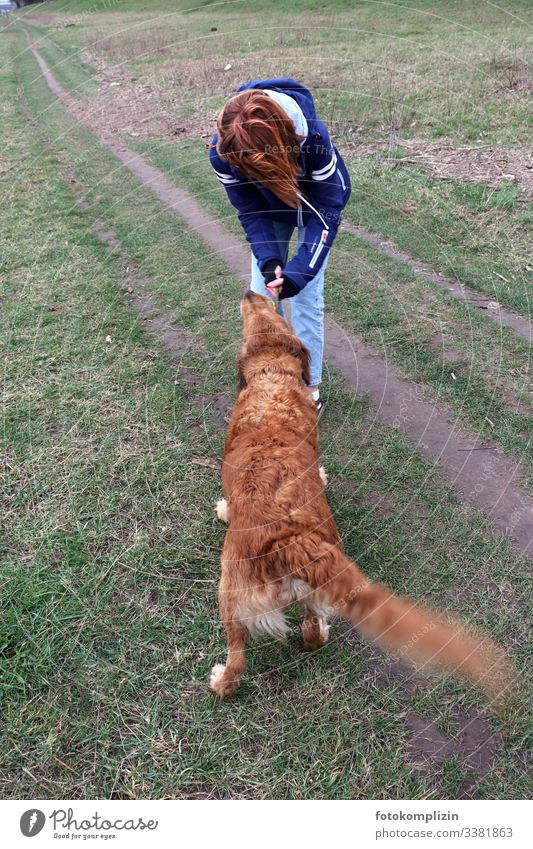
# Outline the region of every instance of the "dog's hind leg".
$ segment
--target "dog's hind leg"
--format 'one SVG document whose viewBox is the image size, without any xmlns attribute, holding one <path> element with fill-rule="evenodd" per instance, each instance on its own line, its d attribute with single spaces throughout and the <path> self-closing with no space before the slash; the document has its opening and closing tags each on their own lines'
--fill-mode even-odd
<svg viewBox="0 0 533 849">
<path fill-rule="evenodd" d="M 312 610 L 307 609 L 301 628 L 304 644 L 305 651 L 315 651 L 327 642 L 329 635 L 329 626 L 325 617 L 318 614 Z"/>
<path fill-rule="evenodd" d="M 241 678 L 245 670 L 246 662 L 245 648 L 248 631 L 241 622 L 234 620 L 224 622 L 228 641 L 228 652 L 226 665 L 217 664 L 211 669 L 210 688 L 222 699 L 230 696 L 238 689 Z"/>
</svg>

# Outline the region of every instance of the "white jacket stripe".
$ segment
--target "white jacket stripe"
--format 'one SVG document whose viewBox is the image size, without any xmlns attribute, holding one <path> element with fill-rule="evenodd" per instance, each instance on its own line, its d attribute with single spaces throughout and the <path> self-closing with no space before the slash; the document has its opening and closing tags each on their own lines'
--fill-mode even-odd
<svg viewBox="0 0 533 849">
<path fill-rule="evenodd" d="M 312 171 L 312 177 L 316 177 L 335 166 L 337 162 L 337 157 L 335 153 L 334 153 L 332 158 L 328 164 L 319 169 Z"/>
<path fill-rule="evenodd" d="M 239 181 L 231 175 L 223 174 L 222 173 L 215 170 L 215 173 L 220 182 L 227 184 L 230 183 L 238 183 Z"/>
<path fill-rule="evenodd" d="M 337 167 L 336 162 L 329 168 L 329 170 L 323 173 L 319 174 L 315 174 L 315 172 L 312 172 L 312 179 L 315 181 L 322 181 L 326 179 L 332 175 L 336 170 Z"/>
</svg>

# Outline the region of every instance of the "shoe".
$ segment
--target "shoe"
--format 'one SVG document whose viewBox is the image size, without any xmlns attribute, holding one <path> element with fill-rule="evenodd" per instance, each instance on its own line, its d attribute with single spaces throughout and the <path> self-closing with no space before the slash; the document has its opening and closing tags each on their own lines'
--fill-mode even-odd
<svg viewBox="0 0 533 849">
<path fill-rule="evenodd" d="M 321 413 L 322 413 L 324 408 L 324 404 L 321 398 L 319 397 L 315 402 L 316 409 L 317 413 L 317 416 L 320 417 Z"/>
</svg>

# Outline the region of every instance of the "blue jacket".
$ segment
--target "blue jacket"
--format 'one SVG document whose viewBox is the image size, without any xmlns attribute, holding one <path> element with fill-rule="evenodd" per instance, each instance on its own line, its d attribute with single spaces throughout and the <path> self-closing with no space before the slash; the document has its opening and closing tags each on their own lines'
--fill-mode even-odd
<svg viewBox="0 0 533 849">
<path fill-rule="evenodd" d="M 295 295 L 317 274 L 331 247 L 341 220 L 341 214 L 349 198 L 351 190 L 349 174 L 339 153 L 331 141 L 326 127 L 317 117 L 312 95 L 303 85 L 290 78 L 251 81 L 237 89 L 241 91 L 255 88 L 264 90 L 280 104 L 294 121 L 297 133 L 305 136 L 298 159 L 301 169 L 301 177 L 297 180 L 302 191 L 299 209 L 290 208 L 263 185 L 250 179 L 220 156 L 215 149 L 219 134 L 214 135 L 210 149 L 210 161 L 217 177 L 224 187 L 231 203 L 236 209 L 248 241 L 262 271 L 268 262 L 281 259 L 273 225 L 274 219 L 305 227 L 305 242 L 283 269 L 288 286 L 284 286 L 283 295 Z"/>
</svg>

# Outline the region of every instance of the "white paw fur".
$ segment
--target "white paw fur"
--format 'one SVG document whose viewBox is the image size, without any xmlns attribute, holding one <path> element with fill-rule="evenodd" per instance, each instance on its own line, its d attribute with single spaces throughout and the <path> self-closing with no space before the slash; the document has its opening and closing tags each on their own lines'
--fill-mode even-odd
<svg viewBox="0 0 533 849">
<path fill-rule="evenodd" d="M 221 498 L 223 499 L 218 500 L 216 504 L 215 511 L 218 519 L 227 523 L 229 522 L 229 508 L 226 498 Z"/>
<path fill-rule="evenodd" d="M 320 636 L 324 643 L 328 641 L 330 629 L 330 625 L 328 624 L 326 619 L 320 618 L 319 624 Z"/>
<path fill-rule="evenodd" d="M 328 482 L 328 477 L 325 469 L 324 466 L 320 466 L 319 469 L 319 474 L 323 484 L 325 488 L 326 487 Z"/>
<path fill-rule="evenodd" d="M 210 687 L 213 689 L 220 681 L 224 674 L 226 667 L 224 664 L 215 664 L 212 668 L 210 676 Z"/>
</svg>

